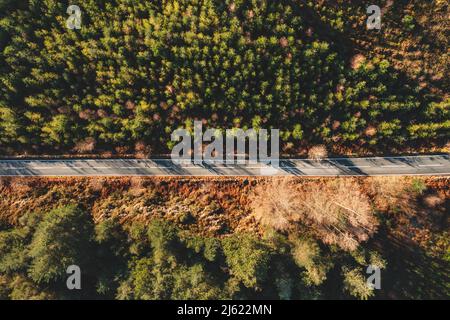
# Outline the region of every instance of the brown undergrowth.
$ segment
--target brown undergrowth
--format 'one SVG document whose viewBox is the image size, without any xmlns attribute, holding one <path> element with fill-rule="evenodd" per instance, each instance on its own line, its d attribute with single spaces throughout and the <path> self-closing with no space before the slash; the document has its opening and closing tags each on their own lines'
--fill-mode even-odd
<svg viewBox="0 0 450 320">
<path fill-rule="evenodd" d="M 32 211 L 47 212 L 53 208 L 72 203 L 80 204 L 91 212 L 95 221 L 99 221 L 112 217 L 118 217 L 123 224 L 136 220 L 147 221 L 156 218 L 163 218 L 176 223 L 183 228 L 202 234 L 221 235 L 242 231 L 262 233 L 265 227 L 259 223 L 261 214 L 258 201 L 253 200 L 256 189 L 270 185 L 270 179 L 258 178 L 187 178 L 133 177 L 109 178 L 104 177 L 86 178 L 34 178 L 2 178 L 0 185 L 0 219 L 5 223 L 15 224 L 23 214 Z M 448 228 L 448 207 L 450 195 L 448 178 L 430 177 L 364 177 L 359 178 L 293 178 L 289 179 L 300 194 L 312 188 L 318 190 L 330 188 L 332 181 L 345 180 L 367 198 L 374 213 L 382 219 L 389 219 L 392 233 L 418 242 L 424 245 L 433 241 L 433 234 L 437 229 Z"/>
</svg>

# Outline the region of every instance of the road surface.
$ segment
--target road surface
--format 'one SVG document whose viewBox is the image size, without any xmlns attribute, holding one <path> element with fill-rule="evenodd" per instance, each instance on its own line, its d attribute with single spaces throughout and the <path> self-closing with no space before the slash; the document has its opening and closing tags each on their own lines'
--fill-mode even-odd
<svg viewBox="0 0 450 320">
<path fill-rule="evenodd" d="M 332 158 L 319 161 L 300 159 L 281 160 L 278 169 L 261 163 L 251 164 L 204 163 L 200 165 L 196 165 L 191 162 L 187 162 L 180 164 L 174 164 L 171 160 L 163 159 L 144 160 L 136 159 L 74 160 L 0 160 L 0 176 L 284 176 L 288 175 L 295 176 L 352 176 L 431 175 L 450 176 L 450 159 L 448 155 L 435 155 L 431 156 L 389 157 L 354 158 Z"/>
</svg>

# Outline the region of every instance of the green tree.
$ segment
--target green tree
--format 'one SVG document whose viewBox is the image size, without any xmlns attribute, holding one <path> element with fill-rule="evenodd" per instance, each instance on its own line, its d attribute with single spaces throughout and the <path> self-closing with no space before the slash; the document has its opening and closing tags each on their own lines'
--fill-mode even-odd
<svg viewBox="0 0 450 320">
<path fill-rule="evenodd" d="M 123 281 L 118 289 L 117 298 L 120 299 L 216 299 L 223 296 L 223 291 L 220 286 L 220 282 L 207 270 L 206 260 L 200 255 L 193 259 L 185 259 L 183 253 L 189 249 L 185 247 L 179 237 L 179 231 L 169 223 L 162 220 L 153 220 L 148 227 L 148 239 L 152 249 L 149 257 L 136 257 L 130 262 L 128 278 Z"/>
<path fill-rule="evenodd" d="M 120 224 L 117 219 L 112 218 L 101 222 L 95 226 L 96 261 L 97 260 L 95 273 L 98 279 L 96 289 L 98 293 L 108 298 L 113 298 L 116 291 L 119 285 L 119 281 L 123 279 L 127 270 L 127 264 L 129 256 L 129 249 L 127 243 L 127 235 Z"/>
<path fill-rule="evenodd" d="M 72 205 L 53 210 L 44 216 L 42 220 L 37 227 L 29 247 L 29 255 L 31 259 L 31 263 L 28 272 L 31 279 L 38 283 L 47 284 L 62 280 L 66 275 L 67 267 L 71 265 L 78 265 L 83 271 L 83 275 L 88 275 L 91 268 L 90 264 L 90 260 L 92 256 L 92 241 L 94 236 L 94 232 L 92 220 L 88 213 L 76 206 Z"/>
<path fill-rule="evenodd" d="M 271 255 L 269 248 L 262 242 L 257 240 L 254 236 L 247 234 L 235 234 L 235 235 L 228 237 L 223 240 L 223 248 L 227 264 L 229 266 L 231 276 L 243 283 L 245 287 L 252 288 L 260 286 L 267 280 L 268 275 L 268 271 Z"/>
<path fill-rule="evenodd" d="M 343 275 L 343 280 L 344 288 L 350 295 L 354 297 L 362 300 L 366 300 L 374 295 L 374 289 L 368 286 L 366 282 L 366 279 L 362 273 L 358 268 L 352 269 L 345 267 L 342 269 Z"/>
</svg>

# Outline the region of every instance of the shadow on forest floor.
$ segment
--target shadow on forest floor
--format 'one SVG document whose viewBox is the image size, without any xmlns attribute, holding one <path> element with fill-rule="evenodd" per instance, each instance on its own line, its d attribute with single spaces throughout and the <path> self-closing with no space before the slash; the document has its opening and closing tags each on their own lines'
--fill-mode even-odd
<svg viewBox="0 0 450 320">
<path fill-rule="evenodd" d="M 425 251 L 414 243 L 409 243 L 405 240 L 385 233 L 374 244 L 388 261 L 387 269 L 382 277 L 382 291 L 381 298 L 390 299 L 448 299 L 450 295 L 450 265 L 446 261 L 427 255 Z"/>
</svg>

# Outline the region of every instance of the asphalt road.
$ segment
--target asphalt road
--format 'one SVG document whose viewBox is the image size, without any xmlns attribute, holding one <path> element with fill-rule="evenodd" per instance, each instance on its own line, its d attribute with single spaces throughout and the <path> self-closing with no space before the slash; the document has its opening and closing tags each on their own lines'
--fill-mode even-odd
<svg viewBox="0 0 450 320">
<path fill-rule="evenodd" d="M 388 157 L 354 158 L 332 158 L 319 161 L 300 159 L 281 160 L 279 168 L 273 168 L 261 163 L 234 164 L 214 163 L 196 165 L 191 162 L 187 162 L 180 164 L 175 164 L 169 159 L 151 159 L 147 160 L 133 159 L 81 160 L 0 160 L 0 176 L 284 176 L 288 175 L 295 176 L 369 176 L 392 175 L 431 175 L 450 176 L 450 157 L 446 155 L 434 155 L 432 156 Z"/>
</svg>

